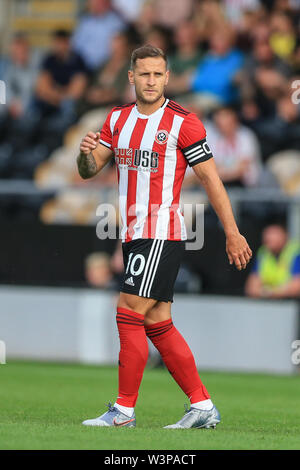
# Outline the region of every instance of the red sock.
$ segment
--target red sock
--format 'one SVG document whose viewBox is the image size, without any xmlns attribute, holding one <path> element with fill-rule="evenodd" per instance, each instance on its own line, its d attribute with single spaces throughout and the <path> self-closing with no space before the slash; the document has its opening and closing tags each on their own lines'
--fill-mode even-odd
<svg viewBox="0 0 300 470">
<path fill-rule="evenodd" d="M 131 310 L 123 308 L 118 308 L 116 317 L 120 340 L 119 367 L 119 391 L 116 403 L 128 407 L 134 407 L 138 396 L 138 392 L 148 357 L 148 345 L 144 327 L 144 316 Z"/>
<path fill-rule="evenodd" d="M 197 370 L 193 355 L 188 345 L 182 336 L 174 326 L 172 320 L 166 320 L 149 326 L 145 326 L 146 334 L 160 353 L 165 364 L 171 374 L 179 386 L 190 399 L 191 404 L 210 398 L 210 397 L 205 387 L 202 383 Z"/>
</svg>

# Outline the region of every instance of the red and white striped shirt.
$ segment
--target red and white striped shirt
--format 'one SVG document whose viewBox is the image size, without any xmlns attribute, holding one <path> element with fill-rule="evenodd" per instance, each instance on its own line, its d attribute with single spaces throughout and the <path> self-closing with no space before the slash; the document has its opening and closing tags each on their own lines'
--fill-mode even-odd
<svg viewBox="0 0 300 470">
<path fill-rule="evenodd" d="M 101 130 L 100 143 L 113 149 L 117 167 L 119 190 L 119 207 L 122 224 L 121 240 L 128 242 L 135 239 L 146 238 L 169 240 L 186 240 L 187 236 L 184 219 L 179 207 L 181 187 L 187 165 L 193 166 L 212 157 L 211 152 L 206 141 L 206 132 L 203 125 L 196 115 L 186 110 L 173 101 L 166 99 L 163 105 L 151 115 L 144 115 L 139 112 L 135 103 L 116 107 L 110 112 Z"/>
</svg>

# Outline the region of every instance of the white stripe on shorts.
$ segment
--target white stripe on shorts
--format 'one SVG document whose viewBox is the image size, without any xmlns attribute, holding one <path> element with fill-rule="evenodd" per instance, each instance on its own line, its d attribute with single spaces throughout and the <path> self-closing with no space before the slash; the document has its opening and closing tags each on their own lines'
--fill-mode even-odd
<svg viewBox="0 0 300 470">
<path fill-rule="evenodd" d="M 157 257 L 160 247 L 162 244 L 163 240 L 154 239 L 152 245 L 147 261 L 142 281 L 141 286 L 139 291 L 139 295 L 144 297 L 148 297 L 147 292 L 147 288 L 149 284 L 153 272 L 153 268 L 156 262 Z"/>
<path fill-rule="evenodd" d="M 154 268 L 152 272 L 152 275 L 148 289 L 148 293 L 147 293 L 146 297 L 150 297 L 150 294 L 155 276 L 159 263 L 162 251 L 163 250 L 164 240 L 160 240 L 161 244 L 160 242 L 159 252 L 158 255 L 156 259 L 156 263 Z"/>
</svg>

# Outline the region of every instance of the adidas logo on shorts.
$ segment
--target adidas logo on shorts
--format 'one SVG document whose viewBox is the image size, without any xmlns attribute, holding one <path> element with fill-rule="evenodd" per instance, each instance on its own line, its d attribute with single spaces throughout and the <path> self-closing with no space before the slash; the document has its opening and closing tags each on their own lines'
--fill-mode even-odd
<svg viewBox="0 0 300 470">
<path fill-rule="evenodd" d="M 135 285 L 133 279 L 133 277 L 128 278 L 125 282 L 125 284 L 127 284 L 133 286 Z"/>
</svg>

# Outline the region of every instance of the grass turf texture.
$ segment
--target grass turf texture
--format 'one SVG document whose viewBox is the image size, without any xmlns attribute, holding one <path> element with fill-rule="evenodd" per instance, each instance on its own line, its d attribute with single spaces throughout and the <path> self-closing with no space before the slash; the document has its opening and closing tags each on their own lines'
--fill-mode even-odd
<svg viewBox="0 0 300 470">
<path fill-rule="evenodd" d="M 183 404 L 187 399 L 165 369 L 146 369 L 136 410 L 137 420 L 137 428 L 91 428 L 80 425 L 83 419 L 95 417 L 105 412 L 104 403 L 115 399 L 117 387 L 117 369 L 113 367 L 102 367 L 66 364 L 11 362 L 0 367 L 0 397 L 1 409 L 0 432 L 0 449 L 85 449 L 128 450 L 145 449 L 149 450 L 210 449 L 300 449 L 300 377 L 204 372 L 201 376 L 221 413 L 222 421 L 215 430 L 173 430 L 161 429 L 165 425 L 175 422 L 184 415 Z"/>
</svg>

